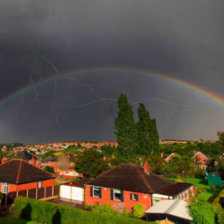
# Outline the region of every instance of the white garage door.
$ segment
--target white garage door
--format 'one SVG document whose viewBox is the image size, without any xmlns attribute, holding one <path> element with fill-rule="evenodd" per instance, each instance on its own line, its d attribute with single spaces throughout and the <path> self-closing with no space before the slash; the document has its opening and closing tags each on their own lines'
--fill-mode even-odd
<svg viewBox="0 0 224 224">
<path fill-rule="evenodd" d="M 60 197 L 63 198 L 71 200 L 79 201 L 83 202 L 84 200 L 84 189 L 82 188 L 71 186 L 61 185 L 60 188 Z"/>
<path fill-rule="evenodd" d="M 73 187 L 72 188 L 72 200 L 80 201 L 84 201 L 84 199 L 83 188 Z"/>
<path fill-rule="evenodd" d="M 60 187 L 60 197 L 62 198 L 71 199 L 71 187 L 70 186 L 62 185 Z"/>
</svg>

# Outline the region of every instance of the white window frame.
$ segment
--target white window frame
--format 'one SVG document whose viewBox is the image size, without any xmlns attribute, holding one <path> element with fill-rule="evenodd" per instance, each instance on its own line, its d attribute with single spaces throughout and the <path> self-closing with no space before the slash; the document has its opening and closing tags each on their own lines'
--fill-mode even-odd
<svg viewBox="0 0 224 224">
<path fill-rule="evenodd" d="M 93 197 L 101 198 L 100 197 L 100 189 L 102 188 L 94 186 L 93 185 L 92 192 Z M 95 191 L 99 191 L 99 195 L 96 194 L 95 196 Z"/>
<path fill-rule="evenodd" d="M 136 201 L 138 200 L 136 199 L 135 198 L 134 196 L 137 195 L 138 198 L 138 195 L 133 193 L 131 193 L 131 200 Z"/>
<path fill-rule="evenodd" d="M 118 189 L 114 189 L 113 192 L 113 199 L 116 201 L 121 201 L 121 198 L 122 194 L 121 196 L 122 192 L 122 191 Z M 116 199 L 115 196 L 116 193 L 119 193 L 120 195 L 120 199 Z"/>
<path fill-rule="evenodd" d="M 7 194 L 9 190 L 9 184 L 5 182 L 3 182 L 1 186 L 1 192 Z"/>
<path fill-rule="evenodd" d="M 37 183 L 37 187 L 39 190 L 42 186 L 42 181 L 38 181 Z"/>
</svg>

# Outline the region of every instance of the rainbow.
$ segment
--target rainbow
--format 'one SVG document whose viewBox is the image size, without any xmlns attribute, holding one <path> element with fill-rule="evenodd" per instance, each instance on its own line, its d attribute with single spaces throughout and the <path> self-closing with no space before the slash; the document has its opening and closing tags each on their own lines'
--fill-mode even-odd
<svg viewBox="0 0 224 224">
<path fill-rule="evenodd" d="M 211 100 L 211 102 L 215 102 L 215 103 L 224 107 L 224 99 L 217 95 L 197 85 L 188 82 L 169 75 L 167 75 L 155 72 L 152 72 L 144 70 L 133 69 L 127 68 L 110 68 L 106 67 L 104 68 L 100 67 L 100 68 L 81 69 L 70 72 L 58 74 L 54 74 L 54 76 L 42 80 L 36 83 L 27 86 L 17 91 L 3 99 L 0 100 L 0 107 L 9 102 L 15 98 L 23 94 L 28 92 L 34 88 L 35 87 L 42 86 L 47 84 L 52 81 L 67 77 L 68 76 L 76 74 L 85 74 L 91 72 L 123 72 L 150 76 L 155 77 L 155 78 L 164 80 L 170 83 L 173 83 L 178 86 L 191 90 L 196 93 L 205 96 L 206 98 Z"/>
</svg>

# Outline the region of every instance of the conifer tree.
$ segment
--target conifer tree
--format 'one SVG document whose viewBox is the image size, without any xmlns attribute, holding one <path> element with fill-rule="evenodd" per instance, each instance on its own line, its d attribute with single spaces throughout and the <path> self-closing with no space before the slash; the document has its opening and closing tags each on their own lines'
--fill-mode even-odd
<svg viewBox="0 0 224 224">
<path fill-rule="evenodd" d="M 138 119 L 139 119 L 136 125 L 138 135 L 137 144 L 137 154 L 143 155 L 147 155 L 151 154 L 150 135 L 150 122 L 151 122 L 149 113 L 146 109 L 144 105 L 145 104 L 140 103 L 138 109 Z"/>
<path fill-rule="evenodd" d="M 128 100 L 126 96 L 122 94 L 121 94 L 118 101 L 118 116 L 115 120 L 115 134 L 117 139 L 118 145 L 117 150 L 119 155 L 123 157 L 128 158 L 132 157 L 135 153 L 137 142 L 136 144 L 137 135 L 132 108 L 128 102 Z"/>
<path fill-rule="evenodd" d="M 138 109 L 138 119 L 139 119 L 136 125 L 138 134 L 137 146 L 138 144 L 137 150 L 137 154 L 144 155 L 146 156 L 154 154 L 158 151 L 159 147 L 159 136 L 156 125 L 156 120 L 154 119 L 150 119 L 150 117 L 149 113 L 146 109 L 144 105 L 145 104 L 140 103 Z"/>
<path fill-rule="evenodd" d="M 150 122 L 150 138 L 151 150 L 151 154 L 156 154 L 158 151 L 160 146 L 159 145 L 159 134 L 157 128 L 156 121 L 155 119 L 151 119 Z"/>
</svg>

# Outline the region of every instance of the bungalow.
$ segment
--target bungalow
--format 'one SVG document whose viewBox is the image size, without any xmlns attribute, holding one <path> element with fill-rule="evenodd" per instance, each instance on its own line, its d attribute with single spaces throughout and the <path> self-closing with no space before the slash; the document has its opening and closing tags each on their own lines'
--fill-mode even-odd
<svg viewBox="0 0 224 224">
<path fill-rule="evenodd" d="M 49 173 L 43 170 L 36 166 L 32 165 L 26 161 L 25 160 L 17 159 L 13 159 L 13 160 L 6 162 L 8 161 L 3 160 L 3 162 L 0 166 L 0 190 L 1 192 L 6 194 L 12 192 L 17 192 L 22 190 L 37 189 L 44 187 L 50 187 L 55 186 L 55 177 Z"/>
<path fill-rule="evenodd" d="M 161 200 L 166 200 L 178 198 L 184 200 L 188 201 L 191 196 L 194 192 L 194 188 L 192 184 L 186 183 L 177 183 L 166 180 L 159 176 L 151 172 L 149 167 L 147 163 L 145 163 L 144 168 L 136 165 L 122 164 L 106 172 L 92 180 L 88 181 L 85 185 L 85 203 L 90 205 L 101 204 L 105 204 L 109 203 L 115 208 L 122 210 L 125 206 L 130 213 L 134 205 L 139 203 L 143 204 L 145 210 L 149 209 L 152 206 Z"/>
<path fill-rule="evenodd" d="M 201 169 L 205 169 L 206 170 L 209 160 L 209 159 L 206 155 L 199 151 L 197 153 L 196 151 L 193 157 L 192 156 L 193 163 L 194 165 L 198 165 Z"/>
</svg>

